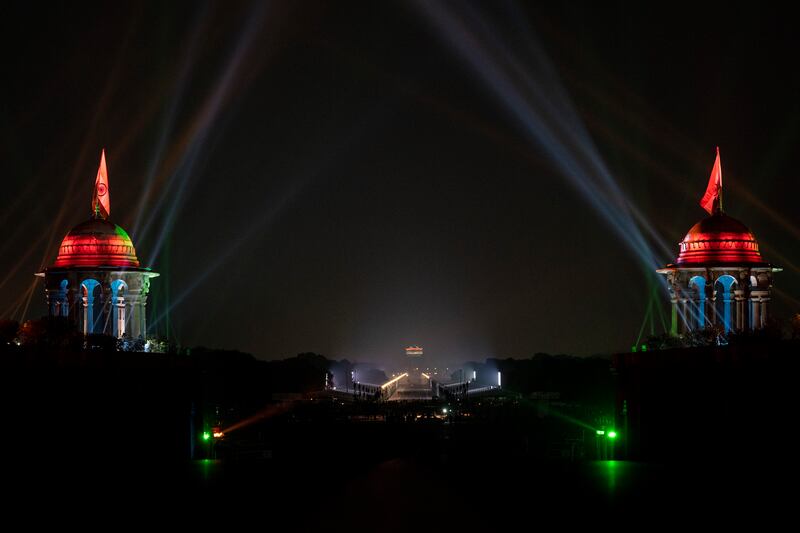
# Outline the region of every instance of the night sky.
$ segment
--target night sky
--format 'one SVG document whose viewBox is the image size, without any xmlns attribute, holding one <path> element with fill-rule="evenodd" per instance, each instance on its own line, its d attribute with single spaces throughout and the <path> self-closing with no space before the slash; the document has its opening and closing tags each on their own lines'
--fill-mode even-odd
<svg viewBox="0 0 800 533">
<path fill-rule="evenodd" d="M 269 360 L 311 350 L 336 358 L 385 363 L 402 357 L 403 346 L 420 343 L 432 359 L 450 362 L 551 352 L 585 355 L 629 349 L 636 340 L 653 294 L 667 318 L 668 299 L 651 270 L 675 258 L 681 238 L 705 213 L 699 205 L 719 145 L 722 156 L 726 212 L 754 230 L 766 259 L 786 269 L 776 276 L 773 315 L 786 318 L 799 310 L 797 171 L 800 113 L 795 20 L 772 7 L 608 2 L 541 6 L 501 2 L 436 4 L 431 2 L 73 3 L 5 6 L 0 22 L 3 72 L 0 131 L 0 316 L 21 320 L 45 315 L 43 282 L 31 274 L 52 262 L 65 232 L 88 217 L 101 148 L 107 150 L 112 220 L 130 232 L 142 264 L 162 273 L 153 283 L 147 313 L 152 332 L 189 346 L 236 348 Z M 567 178 L 563 169 L 586 164 L 587 154 L 595 154 L 635 216 L 637 229 L 608 223 L 622 208 Z M 561 152 L 545 141 L 584 127 L 587 135 Z M 549 115 L 546 134 L 530 108 Z M 633 243 L 636 230 L 645 236 L 650 253 Z M 655 333 L 664 331 L 659 315 L 653 312 Z M 497 72 L 511 72 L 511 90 Z M 563 115 L 565 101 L 575 113 Z"/>
</svg>

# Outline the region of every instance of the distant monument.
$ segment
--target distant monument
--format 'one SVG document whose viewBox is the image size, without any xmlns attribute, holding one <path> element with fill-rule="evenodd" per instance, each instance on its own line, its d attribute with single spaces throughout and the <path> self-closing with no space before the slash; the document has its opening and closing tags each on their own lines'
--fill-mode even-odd
<svg viewBox="0 0 800 533">
<path fill-rule="evenodd" d="M 722 205 L 722 175 L 719 149 L 706 192 L 700 203 L 710 215 L 693 226 L 680 244 L 680 253 L 675 262 L 656 271 L 667 276 L 672 306 L 671 319 L 671 333 L 675 335 L 713 325 L 721 325 L 726 333 L 732 330 L 757 330 L 766 326 L 773 273 L 783 270 L 763 260 L 754 234 L 742 223 L 724 213 Z"/>
<path fill-rule="evenodd" d="M 423 348 L 420 346 L 410 346 L 405 348 L 407 362 L 416 364 L 418 365 L 422 358 L 423 354 Z"/>
<path fill-rule="evenodd" d="M 45 290 L 50 316 L 69 317 L 84 334 L 105 334 L 120 338 L 143 338 L 146 334 L 146 304 L 150 279 L 159 275 L 148 268 L 141 268 L 131 239 L 121 227 L 109 221 L 110 207 L 108 180 L 105 155 L 103 150 L 96 179 L 91 218 L 71 229 L 64 238 L 60 246 L 58 255 L 53 265 L 36 274 L 45 279 Z"/>
</svg>

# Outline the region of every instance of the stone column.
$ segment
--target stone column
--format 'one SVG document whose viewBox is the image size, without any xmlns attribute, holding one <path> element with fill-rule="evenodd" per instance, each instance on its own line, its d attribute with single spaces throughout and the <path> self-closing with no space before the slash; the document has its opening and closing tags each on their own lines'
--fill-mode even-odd
<svg viewBox="0 0 800 533">
<path fill-rule="evenodd" d="M 752 330 L 756 330 L 760 329 L 761 318 L 760 317 L 760 297 L 756 294 L 751 294 L 750 303 L 751 314 L 750 321 L 750 326 Z"/>
<path fill-rule="evenodd" d="M 140 327 L 140 336 L 146 339 L 147 333 L 146 308 L 147 298 L 150 286 L 150 275 L 148 274 L 143 275 L 140 296 L 140 312 L 141 316 Z"/>
<path fill-rule="evenodd" d="M 147 297 L 143 295 L 141 305 L 141 336 L 144 338 L 148 337 L 146 332 L 147 330 L 146 307 L 146 301 Z"/>
<path fill-rule="evenodd" d="M 677 297 L 673 294 L 671 300 L 671 329 L 670 331 L 671 335 L 676 336 L 678 332 L 678 302 Z"/>
<path fill-rule="evenodd" d="M 744 306 L 745 299 L 743 290 L 734 290 L 736 305 L 736 330 L 741 331 L 745 329 L 745 304 Z"/>
<path fill-rule="evenodd" d="M 49 312 L 49 316 L 66 316 L 66 310 L 68 309 L 67 302 L 67 297 L 68 291 L 60 287 L 56 288 L 46 288 L 45 290 L 47 303 Z"/>
<path fill-rule="evenodd" d="M 705 328 L 706 324 L 706 297 L 705 293 L 698 293 L 698 300 L 696 301 L 697 319 L 696 326 L 699 330 Z"/>
<path fill-rule="evenodd" d="M 751 291 L 752 324 L 752 330 L 758 330 L 763 328 L 766 323 L 766 317 L 767 303 L 769 299 L 769 291 L 758 290 L 756 291 Z"/>
<path fill-rule="evenodd" d="M 118 296 L 115 300 L 113 308 L 114 312 L 114 333 L 117 339 L 122 338 L 126 331 L 126 305 L 124 297 Z"/>
<path fill-rule="evenodd" d="M 708 304 L 708 315 L 712 326 L 717 326 L 716 298 L 715 293 L 712 288 L 712 295 L 710 299 L 709 297 Z"/>
<path fill-rule="evenodd" d="M 83 315 L 83 334 L 86 335 L 91 332 L 91 326 L 93 323 L 93 297 L 90 295 L 82 297 Z"/>
<path fill-rule="evenodd" d="M 140 297 L 138 291 L 130 291 L 128 298 L 128 304 L 130 307 L 129 315 L 126 326 L 127 332 L 131 339 L 136 339 L 143 335 L 142 331 L 141 322 L 142 308 L 141 310 Z"/>
<path fill-rule="evenodd" d="M 68 315 L 76 326 L 80 323 L 82 312 L 82 308 L 81 304 L 82 300 L 82 295 L 80 287 L 74 287 L 70 289 L 68 297 Z"/>
<path fill-rule="evenodd" d="M 681 318 L 682 328 L 681 328 L 683 333 L 687 333 L 693 329 L 691 312 L 688 298 L 685 297 L 680 299 L 680 308 L 682 316 Z"/>
<path fill-rule="evenodd" d="M 730 291 L 726 291 L 723 297 L 723 312 L 724 314 L 723 319 L 724 329 L 727 334 L 731 329 L 731 298 Z"/>
</svg>

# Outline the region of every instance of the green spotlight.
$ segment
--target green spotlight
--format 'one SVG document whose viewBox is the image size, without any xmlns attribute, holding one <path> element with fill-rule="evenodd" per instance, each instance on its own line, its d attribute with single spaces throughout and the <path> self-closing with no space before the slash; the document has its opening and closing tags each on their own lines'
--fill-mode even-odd
<svg viewBox="0 0 800 533">
<path fill-rule="evenodd" d="M 211 434 L 208 432 L 203 432 L 202 437 L 203 441 L 207 441 L 211 438 Z"/>
<path fill-rule="evenodd" d="M 608 438 L 613 439 L 614 439 L 617 437 L 617 433 L 614 431 L 610 431 L 608 434 Z"/>
<path fill-rule="evenodd" d="M 603 430 L 596 430 L 596 434 L 599 436 L 601 436 L 605 434 L 605 431 Z"/>
</svg>

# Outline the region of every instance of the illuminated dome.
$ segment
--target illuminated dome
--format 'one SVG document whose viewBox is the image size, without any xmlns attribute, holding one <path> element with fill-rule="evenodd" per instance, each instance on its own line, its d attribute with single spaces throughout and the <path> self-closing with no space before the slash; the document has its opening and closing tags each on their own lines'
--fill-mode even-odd
<svg viewBox="0 0 800 533">
<path fill-rule="evenodd" d="M 60 246 L 58 255 L 52 268 L 81 267 L 128 267 L 139 268 L 139 262 L 132 241 L 126 232 L 119 226 L 102 218 L 93 218 L 76 226 L 66 234 Z"/>
<path fill-rule="evenodd" d="M 680 244 L 680 252 L 676 262 L 680 266 L 705 265 L 709 266 L 716 265 L 742 264 L 761 265 L 766 264 L 760 254 L 759 247 L 754 235 L 743 223 L 719 211 L 702 220 L 693 226 Z"/>
</svg>

